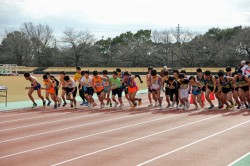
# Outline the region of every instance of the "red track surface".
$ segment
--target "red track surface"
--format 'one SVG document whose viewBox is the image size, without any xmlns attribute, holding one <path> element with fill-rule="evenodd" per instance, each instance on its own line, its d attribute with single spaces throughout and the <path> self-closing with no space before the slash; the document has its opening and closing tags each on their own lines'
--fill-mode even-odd
<svg viewBox="0 0 250 166">
<path fill-rule="evenodd" d="M 161 110 L 147 107 L 148 103 L 145 95 L 143 96 L 144 104 L 132 111 L 128 109 L 128 105 L 124 110 L 106 108 L 89 111 L 82 107 L 76 110 L 68 108 L 55 110 L 51 109 L 46 111 L 42 108 L 38 108 L 34 110 L 24 110 L 0 113 L 0 166 L 21 165 L 96 165 L 110 165 L 114 166 L 121 165 L 175 165 L 196 166 L 205 165 L 209 166 L 214 165 L 226 165 L 250 151 L 250 143 L 249 139 L 250 127 L 250 113 L 247 109 L 239 110 L 210 110 L 202 109 L 194 111 L 191 106 L 190 111 L 185 111 L 169 110 L 165 109 Z"/>
</svg>

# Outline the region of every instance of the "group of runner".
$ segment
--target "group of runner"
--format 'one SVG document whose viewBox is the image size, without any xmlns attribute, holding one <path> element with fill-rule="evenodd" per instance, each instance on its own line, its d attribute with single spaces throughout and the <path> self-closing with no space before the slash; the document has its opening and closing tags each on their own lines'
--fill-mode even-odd
<svg viewBox="0 0 250 166">
<path fill-rule="evenodd" d="M 250 100 L 249 96 L 250 70 L 250 62 L 246 61 L 241 61 L 241 67 L 232 72 L 231 67 L 226 67 L 225 72 L 221 70 L 214 77 L 209 70 L 203 72 L 201 68 L 196 69 L 197 75 L 188 77 L 184 71 L 173 70 L 171 74 L 167 69 L 163 70 L 160 75 L 153 67 L 148 67 L 148 72 L 146 76 L 146 81 L 148 88 L 148 97 L 149 103 L 148 107 L 158 107 L 162 110 L 163 97 L 161 97 L 161 91 L 165 93 L 167 108 L 173 108 L 187 110 L 191 104 L 195 104 L 195 109 L 205 106 L 205 99 L 210 104 L 208 109 L 211 109 L 215 107 L 213 103 L 214 95 L 218 102 L 218 108 L 221 109 L 225 106 L 228 108 L 234 108 L 236 105 L 238 110 L 243 106 L 249 109 Z M 51 103 L 51 99 L 54 103 L 54 108 L 67 105 L 67 100 L 70 101 L 70 106 L 76 108 L 76 98 L 77 90 L 82 100 L 80 104 L 82 106 L 88 106 L 89 110 L 98 105 L 92 96 L 96 93 L 102 109 L 106 105 L 112 108 L 112 102 L 114 102 L 114 109 L 119 105 L 120 109 L 124 107 L 122 97 L 123 91 L 131 109 L 133 109 L 142 103 L 142 99 L 135 97 L 139 89 L 134 78 L 139 78 L 140 82 L 143 83 L 141 79 L 140 75 L 132 75 L 126 71 L 123 73 L 120 68 L 118 68 L 112 72 L 112 76 L 109 76 L 107 70 L 104 69 L 101 76 L 96 70 L 91 73 L 88 71 L 82 71 L 80 67 L 76 67 L 76 73 L 72 79 L 64 72 L 60 72 L 60 79 L 58 80 L 49 73 L 43 74 L 44 86 L 39 83 L 36 78 L 27 73 L 24 74 L 24 77 L 31 82 L 31 86 L 25 88 L 29 90 L 28 95 L 33 103 L 32 107 L 36 107 L 37 105 L 32 95 L 33 91 L 37 91 L 38 95 L 43 101 L 43 106 L 49 106 Z M 44 88 L 46 97 L 44 98 L 41 93 Z M 58 93 L 59 88 L 61 91 L 61 95 L 59 98 Z"/>
<path fill-rule="evenodd" d="M 43 74 L 44 87 L 40 84 L 36 78 L 28 73 L 24 74 L 25 79 L 30 81 L 31 85 L 30 87 L 26 87 L 26 89 L 29 89 L 28 95 L 31 100 L 33 104 L 32 108 L 36 107 L 37 105 L 32 95 L 33 91 L 37 91 L 38 96 L 43 100 L 43 106 L 49 106 L 51 103 L 51 99 L 54 103 L 54 108 L 61 107 L 59 106 L 65 107 L 67 104 L 67 100 L 70 101 L 70 106 L 76 108 L 76 98 L 77 90 L 79 91 L 79 95 L 82 100 L 81 106 L 88 106 L 89 110 L 98 105 L 93 98 L 93 94 L 96 93 L 98 97 L 100 104 L 101 109 L 106 105 L 112 107 L 112 100 L 114 103 L 114 109 L 119 105 L 120 109 L 124 107 L 122 97 L 122 93 L 125 92 L 125 97 L 128 101 L 132 110 L 138 105 L 141 106 L 142 102 L 141 98 L 137 98 L 136 95 L 139 89 L 136 83 L 135 78 L 139 78 L 140 82 L 143 83 L 141 79 L 140 75 L 132 75 L 127 71 L 123 73 L 120 68 L 118 68 L 112 72 L 112 76 L 108 76 L 108 71 L 104 69 L 101 76 L 96 70 L 91 75 L 89 71 L 82 71 L 80 67 L 76 67 L 76 73 L 72 79 L 64 71 L 60 72 L 60 79 L 58 80 L 53 76 L 49 73 Z M 41 90 L 46 90 L 46 97 L 44 98 L 41 93 Z M 58 91 L 61 87 L 61 99 L 58 95 Z M 110 98 L 110 94 L 113 96 Z M 118 96 L 118 98 L 115 97 Z"/>
</svg>

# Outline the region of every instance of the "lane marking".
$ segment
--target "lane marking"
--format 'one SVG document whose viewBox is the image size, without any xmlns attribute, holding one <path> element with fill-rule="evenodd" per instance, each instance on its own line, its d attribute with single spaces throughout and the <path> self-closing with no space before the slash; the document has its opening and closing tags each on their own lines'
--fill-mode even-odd
<svg viewBox="0 0 250 166">
<path fill-rule="evenodd" d="M 79 127 L 88 126 L 93 124 L 97 124 L 99 123 L 111 121 L 119 119 L 121 119 L 129 117 L 133 116 L 132 117 L 132 118 L 136 116 L 138 116 L 142 114 L 137 114 L 135 115 L 129 115 L 116 118 L 109 119 L 95 122 L 84 124 L 79 125 L 75 126 L 73 126 L 65 128 L 55 130 L 44 132 L 31 135 L 20 137 L 6 140 L 2 141 L 0 141 L 0 143 L 4 143 L 13 141 L 22 139 L 26 138 L 35 137 L 33 136 L 38 136 L 51 133 L 62 131 L 70 129 L 78 128 Z"/>
<path fill-rule="evenodd" d="M 61 115 L 66 114 L 70 114 L 68 113 L 57 113 L 59 114 L 54 114 L 42 116 L 37 116 L 28 118 L 20 119 L 6 121 L 0 122 L 0 124 L 14 122 L 27 120 L 34 119 L 42 118 L 47 117 Z"/>
<path fill-rule="evenodd" d="M 96 113 L 98 114 L 89 115 L 85 115 L 71 118 L 67 118 L 54 121 L 40 123 L 29 125 L 23 126 L 12 128 L 0 130 L 0 132 L 4 132 L 8 131 L 13 130 L 24 128 L 36 126 L 41 125 L 55 123 L 59 122 L 64 121 L 75 119 L 83 118 L 87 117 L 96 116 L 104 113 Z"/>
<path fill-rule="evenodd" d="M 145 136 L 134 139 L 129 141 L 112 146 L 96 151 L 83 155 L 67 160 L 63 161 L 62 162 L 51 165 L 51 166 L 55 166 L 67 163 L 75 160 L 89 156 L 105 151 L 119 147 L 125 145 L 138 141 L 154 136 L 171 131 L 188 126 L 194 124 L 211 119 L 221 116 L 222 115 L 217 115 L 215 116 L 211 116 L 213 117 L 206 118 L 196 121 L 182 125 L 159 132 Z"/>
<path fill-rule="evenodd" d="M 146 161 L 142 163 L 137 165 L 138 166 L 142 166 L 152 162 L 159 159 L 167 156 L 173 153 L 177 152 L 181 150 L 189 147 L 196 144 L 204 141 L 211 138 L 226 132 L 241 126 L 246 124 L 250 122 L 250 120 L 246 121 L 237 125 L 231 127 L 221 131 L 208 136 L 193 142 L 184 146 L 180 147 L 176 149 L 161 155 L 152 159 Z"/>
<path fill-rule="evenodd" d="M 148 123 L 159 120 L 157 119 L 153 120 L 152 120 L 144 122 L 134 124 L 130 125 L 117 128 L 101 132 L 93 134 L 88 135 L 81 137 L 76 138 L 65 141 L 60 142 L 52 144 L 51 144 L 44 146 L 31 149 L 28 150 L 15 153 L 3 156 L 0 157 L 0 159 L 6 158 L 22 154 L 30 152 L 37 150 L 43 149 L 54 146 L 62 144 L 71 142 L 79 140 L 86 138 L 89 138 L 90 137 L 99 135 L 104 134 L 115 131 L 120 130 L 131 127 L 143 124 Z M 164 118 L 169 118 L 177 116 L 179 116 L 182 114 L 177 114 L 179 115 L 175 115 L 166 117 Z M 160 119 L 162 119 L 161 117 Z"/>
<path fill-rule="evenodd" d="M 232 166 L 241 160 L 249 155 L 250 155 L 250 152 L 247 153 L 239 158 L 228 165 L 228 166 Z"/>
</svg>

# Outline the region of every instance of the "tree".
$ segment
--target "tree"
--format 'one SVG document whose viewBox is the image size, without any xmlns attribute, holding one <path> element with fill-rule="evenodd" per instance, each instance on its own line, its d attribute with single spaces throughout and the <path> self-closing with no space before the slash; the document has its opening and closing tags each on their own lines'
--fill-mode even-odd
<svg viewBox="0 0 250 166">
<path fill-rule="evenodd" d="M 3 39 L 2 44 L 2 50 L 5 54 L 6 58 L 6 61 L 10 61 L 20 66 L 25 65 L 29 65 L 29 64 L 31 61 L 32 57 L 31 48 L 31 44 L 29 40 L 24 33 L 23 33 L 19 31 L 15 31 L 13 32 L 7 33 L 6 38 Z"/>
<path fill-rule="evenodd" d="M 66 44 L 65 47 L 69 49 L 72 54 L 72 56 L 71 57 L 74 62 L 75 66 L 78 66 L 80 61 L 80 57 L 84 57 L 85 61 L 84 60 L 85 64 L 83 65 L 87 65 L 88 63 L 88 61 L 86 61 L 86 58 L 89 50 L 91 46 L 93 46 L 95 40 L 94 39 L 94 35 L 91 34 L 87 31 L 77 31 L 73 29 L 75 28 L 67 28 L 64 32 L 63 31 L 64 35 L 62 38 L 62 42 Z"/>
<path fill-rule="evenodd" d="M 42 66 L 47 63 L 46 62 L 41 63 L 41 60 L 47 60 L 50 58 L 52 58 L 52 56 L 47 53 L 49 53 L 48 50 L 52 43 L 54 38 L 53 35 L 53 30 L 47 25 L 40 25 L 42 24 L 34 25 L 30 22 L 28 23 L 24 23 L 21 27 L 21 32 L 23 32 L 27 37 L 30 41 L 32 46 L 31 48 L 34 56 L 36 66 Z"/>
</svg>

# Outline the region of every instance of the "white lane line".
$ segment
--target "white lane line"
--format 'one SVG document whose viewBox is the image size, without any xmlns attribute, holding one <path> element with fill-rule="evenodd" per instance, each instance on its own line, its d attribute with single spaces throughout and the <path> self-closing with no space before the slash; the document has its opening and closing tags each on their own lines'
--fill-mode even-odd
<svg viewBox="0 0 250 166">
<path fill-rule="evenodd" d="M 250 155 L 250 152 L 248 152 L 248 153 L 239 158 L 228 165 L 229 166 L 233 166 L 233 165 L 247 156 Z"/>
<path fill-rule="evenodd" d="M 188 126 L 194 124 L 204 121 L 221 116 L 222 115 L 218 115 L 214 116 L 211 117 L 207 118 L 206 118 L 196 121 L 182 125 L 159 132 L 145 136 L 134 139 L 130 141 L 129 141 L 106 148 L 96 151 L 80 156 L 78 156 L 78 157 L 63 161 L 59 163 L 54 164 L 51 166 L 55 166 L 67 163 L 75 160 L 89 156 L 105 151 L 119 147 L 125 145 L 138 141 L 154 136 L 158 135 L 171 131 Z"/>
<path fill-rule="evenodd" d="M 142 114 L 138 114 L 134 115 L 129 115 L 116 118 L 109 119 L 95 122 L 84 124 L 79 125 L 75 126 L 73 126 L 65 128 L 49 131 L 35 134 L 26 136 L 20 137 L 15 138 L 2 141 L 0 141 L 0 144 L 3 143 L 9 142 L 22 139 L 27 138 L 28 138 L 36 136 L 40 136 L 46 134 L 53 133 L 66 130 L 82 127 L 91 125 L 96 124 L 102 123 L 105 122 L 112 121 L 125 118 L 133 116 L 131 117 L 133 117 L 141 115 Z"/>
<path fill-rule="evenodd" d="M 176 149 L 172 151 L 166 153 L 154 158 L 149 160 L 137 165 L 138 166 L 142 166 L 150 163 L 154 161 L 167 156 L 171 154 L 181 150 L 189 147 L 196 144 L 204 141 L 211 138 L 226 132 L 241 126 L 246 124 L 250 122 L 250 120 L 246 121 L 237 125 L 231 127 L 221 131 L 208 136 L 198 140 L 186 145 Z"/>
<path fill-rule="evenodd" d="M 2 116 L 0 112 L 0 118 L 2 118 L 14 116 L 24 115 L 29 114 L 33 114 L 38 115 L 36 114 L 41 112 L 39 111 L 40 112 L 35 112 L 34 110 L 34 112 L 20 113 L 12 114 L 11 112 L 10 115 L 4 115 L 8 113 L 3 113 L 3 114 Z"/>
<path fill-rule="evenodd" d="M 42 116 L 38 116 L 27 118 L 12 120 L 0 122 L 0 124 L 14 122 L 28 120 L 41 118 L 53 116 L 61 115 L 66 114 L 70 114 L 68 113 L 56 113 L 58 114 L 53 114 Z"/>
<path fill-rule="evenodd" d="M 13 130 L 24 128 L 37 126 L 40 125 L 55 123 L 64 121 L 76 119 L 88 117 L 95 116 L 102 114 L 104 113 L 98 113 L 96 114 L 90 115 L 76 116 L 78 117 L 68 118 L 62 119 L 54 121 L 40 123 L 29 125 L 23 126 L 12 128 L 0 130 L 0 132 L 4 132 L 8 131 Z"/>
<path fill-rule="evenodd" d="M 108 133 L 111 132 L 121 130 L 123 129 L 132 127 L 152 122 L 157 121 L 160 119 L 165 119 L 177 116 L 179 116 L 182 114 L 179 114 L 175 115 L 162 118 L 151 120 L 143 122 L 130 125 L 117 128 L 101 132 L 89 135 L 84 136 L 82 137 L 71 139 L 69 140 L 56 143 L 47 145 L 45 146 L 40 147 L 28 150 L 15 153 L 3 156 L 0 157 L 0 159 L 6 158 L 22 154 L 38 150 L 48 148 L 54 146 L 63 144 L 79 140 L 95 136 Z M 135 116 L 140 115 L 138 114 L 136 115 L 132 115 Z"/>
</svg>

